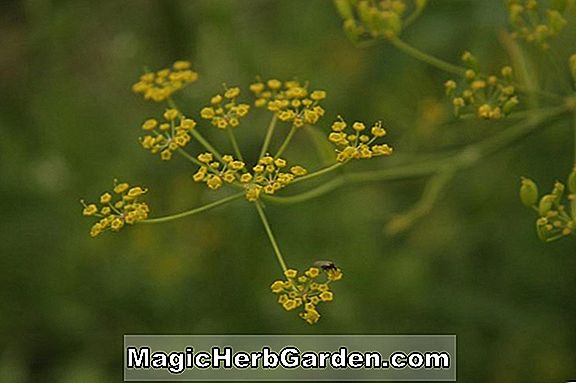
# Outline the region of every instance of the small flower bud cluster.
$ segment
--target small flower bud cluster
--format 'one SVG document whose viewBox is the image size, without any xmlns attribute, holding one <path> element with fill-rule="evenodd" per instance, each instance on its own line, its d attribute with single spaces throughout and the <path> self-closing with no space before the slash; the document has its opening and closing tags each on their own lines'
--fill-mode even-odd
<svg viewBox="0 0 576 383">
<path fill-rule="evenodd" d="M 277 158 L 267 155 L 260 159 L 257 164 L 252 168 L 253 172 L 252 179 L 245 183 L 246 195 L 246 199 L 251 202 L 255 202 L 259 199 L 262 192 L 268 195 L 272 195 L 288 185 L 296 178 L 306 175 L 307 171 L 304 167 L 297 165 L 290 167 L 288 172 L 283 170 L 287 168 L 287 161 L 281 158 Z"/>
<path fill-rule="evenodd" d="M 232 88 L 227 88 L 224 93 L 213 96 L 210 101 L 211 105 L 203 108 L 200 113 L 201 117 L 207 120 L 210 120 L 213 126 L 221 129 L 225 129 L 229 127 L 235 128 L 239 126 L 241 118 L 245 117 L 249 113 L 250 105 L 243 103 L 237 103 L 237 98 L 240 94 L 240 90 L 237 86 Z"/>
<path fill-rule="evenodd" d="M 317 310 L 317 305 L 322 302 L 329 302 L 334 299 L 334 295 L 330 288 L 330 282 L 340 280 L 343 275 L 340 269 L 324 271 L 316 267 L 312 267 L 299 276 L 297 270 L 291 269 L 286 270 L 284 274 L 286 278 L 285 280 L 277 280 L 271 286 L 272 292 L 278 295 L 278 303 L 288 312 L 303 306 L 303 311 L 298 315 L 309 324 L 316 324 L 320 318 L 320 314 Z"/>
<path fill-rule="evenodd" d="M 365 124 L 361 122 L 356 122 L 349 127 L 342 117 L 338 116 L 338 120 L 333 123 L 331 128 L 332 132 L 329 134 L 328 139 L 337 146 L 337 162 L 346 162 L 353 159 L 367 159 L 378 156 L 387 156 L 392 154 L 393 150 L 388 144 L 375 144 L 376 140 L 386 135 L 386 131 L 382 126 L 382 122 L 377 122 L 372 126 L 368 132 Z"/>
<path fill-rule="evenodd" d="M 175 92 L 181 89 L 190 83 L 194 82 L 198 79 L 198 74 L 190 69 L 192 64 L 187 61 L 176 61 L 171 68 L 162 69 L 156 72 L 148 72 L 141 76 L 139 81 L 132 86 L 132 91 L 143 95 L 145 99 L 159 102 L 165 100 Z"/>
<path fill-rule="evenodd" d="M 400 34 L 403 28 L 412 21 L 420 14 L 427 4 L 427 0 L 417 0 L 413 1 L 397 0 L 382 0 L 378 1 L 368 0 L 335 0 L 334 2 L 338 11 L 343 19 L 343 26 L 344 30 L 350 39 L 354 42 L 359 42 L 373 40 L 381 38 L 391 38 Z"/>
<path fill-rule="evenodd" d="M 566 197 L 570 206 L 568 209 L 563 203 L 566 190 L 566 185 L 558 181 L 555 184 L 551 193 L 545 195 L 540 198 L 538 192 L 538 188 L 535 182 L 529 179 L 523 178 L 520 189 L 520 197 L 523 204 L 537 211 L 539 217 L 536 222 L 537 233 L 540 239 L 547 242 L 553 241 L 569 235 L 576 235 L 576 166 L 569 176 L 567 184 L 568 193 Z"/>
<path fill-rule="evenodd" d="M 501 69 L 501 76 L 490 75 L 486 78 L 478 73 L 478 64 L 475 57 L 469 52 L 464 52 L 462 59 L 467 69 L 464 75 L 466 86 L 462 91 L 458 92 L 458 84 L 453 80 L 449 80 L 445 82 L 446 95 L 451 99 L 454 109 L 454 113 L 458 117 L 468 113 L 473 113 L 479 118 L 489 120 L 499 120 L 506 116 L 520 103 L 515 93 L 515 88 L 512 84 L 512 76 L 513 72 L 511 67 L 506 66 Z"/>
<path fill-rule="evenodd" d="M 282 82 L 276 79 L 271 79 L 265 82 L 259 82 L 251 84 L 250 89 L 254 94 L 256 98 L 255 107 L 265 107 L 276 114 L 279 120 L 285 122 L 290 122 L 297 128 L 302 127 L 306 124 L 313 125 L 317 123 L 321 117 L 325 114 L 325 110 L 318 103 L 326 98 L 326 92 L 321 90 L 317 90 L 309 92 L 307 87 L 294 80 L 290 81 Z"/>
<path fill-rule="evenodd" d="M 246 173 L 246 166 L 244 162 L 236 159 L 230 155 L 226 155 L 222 156 L 222 161 L 215 160 L 213 155 L 207 152 L 197 156 L 197 159 L 204 164 L 193 176 L 194 181 L 199 182 L 204 182 L 211 190 L 217 190 L 225 183 L 231 184 L 244 179 L 251 174 Z"/>
<path fill-rule="evenodd" d="M 181 114 L 177 109 L 167 109 L 163 115 L 165 121 L 161 122 L 153 118 L 146 120 L 142 126 L 143 130 L 153 133 L 140 138 L 141 146 L 154 154 L 159 153 L 162 160 L 170 160 L 175 151 L 186 146 L 191 141 L 190 131 L 195 128 L 196 123 L 193 119 L 187 118 Z"/>
<path fill-rule="evenodd" d="M 116 232 L 120 230 L 127 224 L 132 225 L 139 221 L 147 219 L 149 211 L 149 206 L 145 203 L 137 200 L 148 191 L 140 186 L 131 186 L 126 183 L 115 183 L 113 193 L 107 192 L 101 195 L 98 204 L 94 203 L 87 204 L 83 201 L 81 201 L 84 207 L 83 212 L 84 216 L 100 218 L 93 226 L 90 231 L 90 236 L 95 237 L 105 231 L 110 230 Z"/>
<path fill-rule="evenodd" d="M 507 5 L 510 22 L 514 30 L 513 37 L 524 40 L 537 45 L 544 49 L 549 49 L 548 40 L 557 35 L 563 30 L 567 23 L 561 12 L 566 5 L 561 4 L 567 1 L 558 1 L 560 9 L 548 9 L 542 10 L 537 0 L 509 0 Z"/>
</svg>

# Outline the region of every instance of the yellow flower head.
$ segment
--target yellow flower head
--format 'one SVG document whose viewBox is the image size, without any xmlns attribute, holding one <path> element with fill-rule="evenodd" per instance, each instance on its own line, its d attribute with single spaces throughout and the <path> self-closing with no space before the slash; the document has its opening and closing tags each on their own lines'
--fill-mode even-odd
<svg viewBox="0 0 576 383">
<path fill-rule="evenodd" d="M 176 61 L 171 68 L 162 69 L 156 72 L 148 72 L 141 76 L 139 81 L 132 86 L 132 90 L 136 93 L 142 94 L 145 99 L 158 102 L 163 101 L 170 97 L 175 92 L 183 88 L 187 85 L 197 80 L 198 74 L 190 69 L 192 65 L 187 61 Z"/>
<path fill-rule="evenodd" d="M 107 192 L 101 195 L 99 202 L 99 206 L 93 203 L 87 204 L 81 201 L 84 207 L 83 211 L 83 215 L 98 218 L 98 221 L 91 227 L 90 236 L 95 237 L 103 232 L 108 230 L 115 231 L 119 231 L 127 224 L 131 225 L 148 218 L 149 208 L 147 204 L 139 201 L 139 198 L 147 192 L 147 189 L 137 186 L 131 188 L 127 183 L 117 183 L 115 180 L 114 195 Z"/>
<path fill-rule="evenodd" d="M 326 92 L 322 90 L 315 90 L 310 93 L 307 88 L 307 84 L 302 84 L 296 80 L 287 81 L 283 83 L 276 79 L 271 79 L 265 82 L 258 82 L 251 85 L 250 88 L 256 98 L 255 103 L 255 107 L 266 107 L 269 111 L 274 112 L 280 121 L 291 123 L 295 127 L 302 127 L 307 124 L 312 125 L 316 124 L 325 113 L 325 111 L 318 103 L 326 98 Z"/>
<path fill-rule="evenodd" d="M 246 117 L 250 109 L 250 105 L 243 103 L 238 103 L 237 100 L 240 94 L 240 88 L 236 87 L 231 88 L 226 88 L 223 96 L 219 94 L 212 97 L 211 99 L 210 106 L 206 106 L 201 110 L 200 114 L 203 119 L 210 120 L 213 126 L 222 129 L 239 127 L 241 118 Z"/>
<path fill-rule="evenodd" d="M 181 148 L 185 147 L 191 140 L 190 131 L 195 128 L 196 122 L 192 119 L 188 118 L 182 114 L 175 108 L 170 108 L 165 111 L 163 115 L 165 122 L 161 123 L 155 119 L 148 119 L 142 124 L 142 129 L 152 133 L 140 138 L 141 146 L 154 154 L 159 153 L 162 160 L 167 160 L 171 159 L 174 152 Z"/>
<path fill-rule="evenodd" d="M 476 115 L 478 118 L 488 120 L 499 120 L 507 116 L 519 103 L 512 81 L 513 72 L 511 67 L 505 66 L 500 70 L 501 76 L 491 75 L 486 77 L 478 74 L 479 66 L 475 57 L 469 52 L 465 52 L 462 56 L 462 60 L 468 69 L 465 71 L 463 84 L 458 92 L 459 84 L 453 80 L 449 80 L 444 83 L 446 94 L 451 100 L 454 108 L 454 112 L 457 117 L 468 114 Z"/>
<path fill-rule="evenodd" d="M 320 268 L 314 266 L 305 271 L 303 275 L 298 276 L 298 271 L 294 269 L 289 269 L 284 272 L 286 280 L 276 280 L 270 287 L 272 292 L 278 295 L 278 303 L 287 311 L 291 311 L 303 306 L 303 310 L 298 315 L 309 324 L 316 324 L 321 316 L 317 310 L 317 304 L 324 302 L 331 302 L 334 298 L 334 294 L 330 289 L 330 283 L 342 278 L 342 272 L 335 267 L 322 273 Z M 330 275 L 330 271 L 338 271 L 339 275 L 338 279 L 331 279 Z"/>
<path fill-rule="evenodd" d="M 387 134 L 381 123 L 377 122 L 369 129 L 370 135 L 364 132 L 368 130 L 365 124 L 360 122 L 355 122 L 351 127 L 339 116 L 337 120 L 332 125 L 332 131 L 327 138 L 337 147 L 337 162 L 346 162 L 353 159 L 367 159 L 378 156 L 386 156 L 391 155 L 393 151 L 391 147 L 386 144 L 377 144 L 376 141 Z"/>
</svg>

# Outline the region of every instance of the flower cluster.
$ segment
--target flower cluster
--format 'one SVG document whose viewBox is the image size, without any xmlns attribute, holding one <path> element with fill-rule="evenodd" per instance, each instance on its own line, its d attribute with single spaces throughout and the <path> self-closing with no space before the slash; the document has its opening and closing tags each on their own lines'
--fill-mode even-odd
<svg viewBox="0 0 576 383">
<path fill-rule="evenodd" d="M 385 136 L 386 132 L 380 121 L 375 123 L 371 128 L 368 134 L 364 132 L 368 129 L 365 124 L 361 122 L 356 122 L 349 126 L 340 115 L 337 120 L 333 123 L 331 128 L 332 132 L 328 136 L 329 140 L 337 146 L 337 162 L 346 162 L 353 159 L 368 159 L 377 156 L 387 156 L 392 154 L 393 148 L 386 144 L 374 144 L 377 139 Z"/>
<path fill-rule="evenodd" d="M 197 182 L 204 182 L 211 189 L 216 190 L 220 188 L 224 183 L 240 185 L 244 188 L 246 199 L 251 202 L 257 201 L 260 197 L 261 193 L 272 195 L 289 184 L 296 178 L 307 174 L 306 169 L 298 165 L 290 167 L 288 172 L 282 170 L 288 167 L 286 160 L 279 158 L 274 158 L 268 155 L 259 160 L 257 164 L 252 167 L 252 172 L 249 172 L 244 162 L 236 159 L 230 155 L 223 155 L 221 161 L 214 158 L 212 154 L 207 152 L 199 155 L 197 158 L 203 164 L 193 176 L 193 179 Z"/>
<path fill-rule="evenodd" d="M 90 236 L 95 237 L 106 230 L 119 231 L 127 224 L 131 225 L 139 221 L 147 219 L 149 211 L 148 204 L 137 200 L 148 191 L 140 186 L 131 186 L 127 183 L 117 183 L 115 180 L 115 185 L 112 193 L 107 192 L 101 195 L 99 201 L 98 205 L 94 203 L 87 204 L 83 201 L 81 201 L 84 207 L 83 212 L 83 216 L 96 217 L 100 219 L 91 227 Z"/>
<path fill-rule="evenodd" d="M 286 278 L 285 280 L 277 280 L 271 286 L 272 292 L 278 295 L 278 302 L 287 312 L 303 306 L 303 311 L 298 315 L 303 319 L 310 324 L 314 324 L 319 321 L 320 315 L 317 309 L 317 305 L 322 302 L 328 302 L 333 300 L 334 295 L 330 288 L 330 282 L 340 280 L 343 275 L 340 269 L 336 268 L 328 270 L 324 270 L 316 267 L 312 267 L 299 276 L 297 270 L 291 269 L 286 270 L 284 274 Z"/>
<path fill-rule="evenodd" d="M 265 107 L 276 114 L 279 120 L 285 122 L 291 122 L 293 126 L 298 128 L 304 126 L 305 124 L 312 125 L 316 124 L 326 111 L 318 103 L 326 98 L 326 92 L 321 90 L 316 90 L 309 92 L 306 86 L 295 80 L 287 81 L 283 83 L 276 79 L 271 79 L 265 82 L 258 82 L 250 85 L 250 89 L 254 94 L 256 98 L 255 107 Z"/>
<path fill-rule="evenodd" d="M 148 100 L 152 100 L 158 102 L 166 100 L 175 92 L 181 89 L 190 83 L 197 80 L 198 74 L 191 69 L 191 63 L 187 61 L 176 61 L 171 68 L 162 69 L 156 72 L 148 72 L 141 76 L 138 82 L 132 86 L 132 90 L 136 93 L 143 94 L 144 98 Z"/>
<path fill-rule="evenodd" d="M 230 155 L 223 155 L 221 161 L 215 159 L 211 153 L 207 152 L 197 156 L 197 159 L 203 164 L 193 176 L 194 181 L 199 182 L 204 182 L 210 189 L 215 190 L 219 189 L 223 184 L 224 182 L 231 184 L 238 181 L 243 182 L 248 182 L 253 178 L 250 174 L 246 172 L 246 166 L 244 162 L 236 159 Z"/>
<path fill-rule="evenodd" d="M 548 49 L 549 45 L 547 41 L 560 33 L 567 23 L 561 12 L 564 9 L 548 9 L 542 10 L 537 0 L 508 0 L 507 5 L 510 23 L 512 24 L 514 30 L 513 35 L 515 37 L 537 45 L 544 49 Z"/>
<path fill-rule="evenodd" d="M 449 80 L 444 83 L 447 96 L 451 98 L 454 110 L 456 116 L 460 116 L 466 113 L 472 113 L 481 119 L 498 120 L 506 116 L 518 105 L 519 101 L 515 93 L 515 88 L 512 84 L 512 76 L 513 72 L 511 67 L 506 66 L 501 69 L 501 77 L 493 75 L 485 77 L 478 73 L 478 64 L 476 58 L 469 52 L 465 52 L 462 56 L 462 60 L 465 64 L 467 68 L 464 75 L 466 86 L 463 90 L 458 91 L 458 84 L 453 80 Z"/>
<path fill-rule="evenodd" d="M 277 158 L 267 155 L 260 159 L 257 164 L 252 168 L 253 172 L 253 180 L 249 181 L 245 186 L 246 190 L 246 197 L 248 201 L 254 202 L 258 200 L 262 192 L 268 195 L 272 195 L 292 182 L 296 178 L 306 175 L 307 171 L 304 167 L 297 165 L 290 167 L 288 171 L 284 171 L 287 167 L 287 161 L 281 158 Z"/>
<path fill-rule="evenodd" d="M 143 130 L 153 133 L 153 135 L 146 135 L 140 138 L 141 145 L 146 149 L 151 151 L 152 154 L 160 153 L 162 160 L 170 160 L 175 151 L 187 145 L 191 141 L 190 131 L 195 128 L 196 123 L 193 119 L 187 118 L 177 110 L 173 109 L 167 109 L 163 115 L 165 122 L 160 122 L 153 118 L 146 120 L 142 125 Z"/>
<path fill-rule="evenodd" d="M 226 89 L 223 95 L 219 94 L 212 97 L 210 102 L 211 106 L 206 107 L 201 110 L 201 117 L 211 121 L 212 125 L 218 128 L 223 129 L 230 127 L 234 128 L 240 125 L 240 119 L 244 117 L 249 113 L 250 105 L 243 103 L 237 103 L 237 98 L 240 94 L 240 89 L 236 87 Z"/>
<path fill-rule="evenodd" d="M 576 166 L 568 178 L 568 192 L 567 199 L 570 205 L 569 209 L 563 204 L 566 186 L 558 180 L 555 184 L 551 193 L 545 195 L 540 198 L 538 192 L 538 188 L 535 182 L 523 177 L 520 189 L 520 197 L 523 204 L 533 209 L 538 213 L 539 217 L 536 222 L 537 233 L 540 239 L 547 242 L 553 241 L 569 235 L 576 235 Z"/>
<path fill-rule="evenodd" d="M 354 42 L 359 42 L 383 38 L 391 38 L 398 35 L 405 27 L 416 19 L 426 6 L 428 0 L 417 0 L 410 2 L 403 0 L 335 0 L 335 4 L 337 9 L 344 21 L 343 27 L 349 38 Z"/>
</svg>

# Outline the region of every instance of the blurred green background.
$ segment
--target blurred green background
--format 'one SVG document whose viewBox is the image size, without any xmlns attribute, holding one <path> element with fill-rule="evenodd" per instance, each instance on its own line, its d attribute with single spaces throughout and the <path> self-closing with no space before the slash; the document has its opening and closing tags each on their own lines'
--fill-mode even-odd
<svg viewBox="0 0 576 383">
<path fill-rule="evenodd" d="M 95 200 L 116 178 L 151 188 L 147 199 L 155 216 L 183 210 L 214 200 L 220 196 L 191 181 L 192 166 L 180 157 L 166 163 L 138 147 L 139 126 L 145 118 L 158 115 L 163 106 L 145 102 L 129 90 L 144 68 L 163 68 L 177 59 L 191 59 L 201 79 L 176 96 L 183 109 L 193 116 L 223 84 L 246 86 L 258 76 L 311 80 L 311 87 L 328 91 L 323 130 L 338 113 L 352 120 L 383 120 L 398 157 L 351 165 L 349 170 L 390 167 L 403 158 L 477 141 L 505 127 L 472 121 L 454 123 L 442 92 L 446 75 L 383 44 L 358 50 L 345 38 L 338 15 L 329 0 L 205 0 L 175 1 L 3 0 L 0 9 L 0 382 L 113 382 L 122 380 L 122 335 L 126 333 L 199 334 L 457 334 L 459 382 L 560 382 L 576 378 L 576 243 L 573 239 L 545 245 L 535 237 L 534 216 L 516 200 L 520 174 L 531 176 L 547 187 L 557 178 L 564 178 L 572 166 L 571 135 L 568 123 L 547 127 L 509 150 L 482 161 L 480 165 L 458 175 L 430 213 L 402 235 L 385 236 L 384 224 L 419 200 L 424 180 L 354 185 L 300 205 L 267 207 L 269 217 L 289 264 L 301 269 L 318 259 L 334 259 L 344 270 L 346 278 L 335 286 L 336 301 L 321 307 L 322 320 L 313 328 L 280 307 L 268 287 L 281 272 L 252 205 L 240 202 L 183 220 L 160 225 L 142 225 L 94 239 L 87 236 L 91 221 L 82 217 L 79 199 Z M 465 48 L 473 51 L 488 70 L 495 70 L 507 60 L 498 36 L 506 26 L 506 14 L 501 1 L 433 1 L 418 22 L 404 34 L 406 41 L 453 62 Z M 268 120 L 255 118 L 237 131 L 242 147 L 254 158 Z M 317 168 L 309 138 L 304 133 L 296 139 L 288 157 Z M 219 133 L 207 126 L 208 136 Z"/>
</svg>

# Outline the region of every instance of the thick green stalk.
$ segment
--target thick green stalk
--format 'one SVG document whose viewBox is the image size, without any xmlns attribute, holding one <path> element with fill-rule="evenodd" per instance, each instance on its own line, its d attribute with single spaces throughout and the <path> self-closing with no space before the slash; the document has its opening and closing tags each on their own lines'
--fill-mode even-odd
<svg viewBox="0 0 576 383">
<path fill-rule="evenodd" d="M 167 216 L 149 219 L 143 220 L 138 223 L 160 223 L 167 222 L 175 220 L 196 214 L 209 210 L 214 208 L 231 202 L 244 196 L 244 191 L 221 199 L 216 201 L 197 208 L 186 211 L 180 213 Z"/>
</svg>

